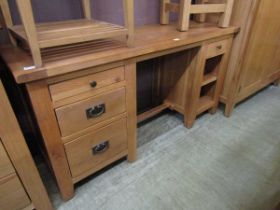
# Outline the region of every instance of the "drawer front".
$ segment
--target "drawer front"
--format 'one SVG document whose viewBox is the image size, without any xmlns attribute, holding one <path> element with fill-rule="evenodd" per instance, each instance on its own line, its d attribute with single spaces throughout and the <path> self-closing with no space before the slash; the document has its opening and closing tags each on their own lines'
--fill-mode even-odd
<svg viewBox="0 0 280 210">
<path fill-rule="evenodd" d="M 76 177 L 86 172 L 95 168 L 99 168 L 100 164 L 109 164 L 113 162 L 113 158 L 119 154 L 127 150 L 127 135 L 126 118 L 117 121 L 105 127 L 88 134 L 77 139 L 69 143 L 65 144 L 65 149 L 70 167 L 71 172 L 73 177 Z M 106 165 L 102 166 L 105 167 Z"/>
<path fill-rule="evenodd" d="M 98 90 L 101 88 L 120 82 L 124 80 L 124 66 L 116 68 L 110 70 L 106 70 L 106 71 L 78 78 L 55 84 L 49 86 L 50 93 L 53 101 L 56 101 L 87 92 L 91 92 L 94 94 Z"/>
<path fill-rule="evenodd" d="M 83 101 L 63 107 L 56 109 L 56 113 L 61 132 L 62 136 L 66 136 L 74 133 L 84 129 L 104 120 L 108 119 L 122 113 L 126 112 L 125 93 L 125 88 L 121 88 L 116 90 L 115 90 L 99 96 L 93 97 Z"/>
<path fill-rule="evenodd" d="M 0 179 L 11 174 L 15 172 L 12 164 L 10 161 L 10 160 L 1 142 L 1 138 L 0 141 Z"/>
<path fill-rule="evenodd" d="M 3 210 L 8 210 L 23 209 L 29 205 L 31 203 L 20 181 L 16 175 L 15 173 L 14 175 L 6 179 L 2 180 L 0 180 L 0 209 Z"/>
<path fill-rule="evenodd" d="M 221 55 L 226 53 L 227 49 L 228 40 L 223 40 L 221 41 L 217 41 L 219 42 L 212 43 L 208 45 L 207 54 L 207 58 L 211 58 L 216 56 Z"/>
</svg>

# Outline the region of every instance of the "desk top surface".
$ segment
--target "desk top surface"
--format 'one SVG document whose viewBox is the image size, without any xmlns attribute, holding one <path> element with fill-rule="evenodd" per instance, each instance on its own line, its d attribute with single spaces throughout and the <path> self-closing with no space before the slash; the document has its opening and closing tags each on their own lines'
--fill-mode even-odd
<svg viewBox="0 0 280 210">
<path fill-rule="evenodd" d="M 165 26 L 157 25 L 149 25 L 136 28 L 134 47 L 129 48 L 119 41 L 113 40 L 103 40 L 92 43 L 85 43 L 74 46 L 64 46 L 52 49 L 42 50 L 43 67 L 29 70 L 23 70 L 27 67 L 33 66 L 32 58 L 29 53 L 17 47 L 11 46 L 6 46 L 1 48 L 1 55 L 11 71 L 15 79 L 19 83 L 25 83 L 42 79 L 44 79 L 92 67 L 130 59 L 137 59 L 141 57 L 167 50 L 179 48 L 185 46 L 198 44 L 196 45 L 199 46 L 205 41 L 236 33 L 240 29 L 237 27 L 221 28 L 208 24 L 192 24 L 191 29 L 186 32 L 178 32 L 175 25 L 169 25 Z"/>
</svg>

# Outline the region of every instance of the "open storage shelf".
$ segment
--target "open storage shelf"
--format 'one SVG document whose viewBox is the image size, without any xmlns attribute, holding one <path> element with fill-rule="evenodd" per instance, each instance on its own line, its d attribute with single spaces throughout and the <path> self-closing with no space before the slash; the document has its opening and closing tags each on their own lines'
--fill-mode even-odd
<svg viewBox="0 0 280 210">
<path fill-rule="evenodd" d="M 215 103 L 212 98 L 211 96 L 206 95 L 201 97 L 200 97 L 198 105 L 197 114 L 200 114 L 208 110 L 212 107 L 213 107 Z"/>
</svg>

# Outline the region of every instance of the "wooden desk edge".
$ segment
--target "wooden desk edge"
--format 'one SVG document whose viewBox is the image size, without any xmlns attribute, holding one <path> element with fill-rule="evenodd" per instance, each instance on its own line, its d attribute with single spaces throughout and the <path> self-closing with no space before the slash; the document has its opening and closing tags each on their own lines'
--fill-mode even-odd
<svg viewBox="0 0 280 210">
<path fill-rule="evenodd" d="M 238 33 L 241 28 L 233 26 L 231 27 L 222 29 L 217 27 L 215 33 L 209 34 L 203 33 L 203 28 L 196 29 L 197 28 L 191 29 L 193 33 L 196 30 L 200 30 L 200 34 L 192 39 L 183 39 L 179 41 L 173 42 L 168 43 L 163 45 L 162 42 L 157 42 L 151 45 L 148 45 L 144 47 L 135 46 L 134 48 L 124 48 L 122 54 L 114 53 L 116 54 L 110 54 L 101 58 L 94 59 L 95 54 L 83 56 L 80 56 L 79 61 L 75 61 L 75 63 L 71 63 L 69 59 L 64 65 L 45 65 L 44 67 L 30 70 L 24 70 L 23 71 L 24 67 L 33 66 L 33 64 L 30 56 L 20 48 L 12 46 L 5 46 L 0 48 L 0 54 L 4 61 L 8 66 L 18 84 L 31 82 L 57 76 L 82 70 L 87 68 L 94 67 L 110 63 L 127 60 L 134 58 L 138 60 L 144 60 L 140 57 L 148 57 L 150 55 L 186 46 L 191 45 L 197 44 L 197 46 L 201 45 L 204 41 Z M 188 32 L 177 32 L 180 33 L 185 33 L 186 36 Z"/>
</svg>

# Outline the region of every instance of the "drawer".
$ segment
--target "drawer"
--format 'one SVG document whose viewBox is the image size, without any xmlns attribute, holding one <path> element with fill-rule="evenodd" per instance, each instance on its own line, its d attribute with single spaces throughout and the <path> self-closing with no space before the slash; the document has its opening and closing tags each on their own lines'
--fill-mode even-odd
<svg viewBox="0 0 280 210">
<path fill-rule="evenodd" d="M 223 40 L 221 41 L 215 42 L 208 45 L 207 54 L 207 58 L 211 58 L 216 56 L 221 55 L 226 53 L 227 49 L 228 40 Z"/>
<path fill-rule="evenodd" d="M 126 118 L 117 121 L 107 126 L 88 134 L 81 137 L 69 143 L 65 144 L 65 149 L 67 156 L 71 172 L 73 177 L 76 177 L 90 170 L 95 170 L 93 169 L 98 168 L 97 170 L 115 161 L 114 157 L 123 152 L 127 151 L 127 135 Z M 100 167 L 103 163 L 104 166 Z"/>
<path fill-rule="evenodd" d="M 66 136 L 74 133 L 84 129 L 104 120 L 108 119 L 122 113 L 126 112 L 125 93 L 125 88 L 121 88 L 116 90 L 108 92 L 104 94 L 94 97 L 69 105 L 56 109 L 56 113 L 62 136 Z"/>
<path fill-rule="evenodd" d="M 0 140 L 0 179 L 11 174 L 15 172 L 12 164 L 10 161 L 10 160 Z"/>
<path fill-rule="evenodd" d="M 2 210 L 6 210 L 23 209 L 29 205 L 31 203 L 20 181 L 16 175 L 16 174 L 13 175 L 8 177 L 8 178 L 0 180 L 0 209 Z"/>
<path fill-rule="evenodd" d="M 62 99 L 80 94 L 88 92 L 92 92 L 93 94 L 99 90 L 99 89 L 110 85 L 116 83 L 120 82 L 124 80 L 124 66 L 120 67 L 98 73 L 93 74 L 78 78 L 69 80 L 55 84 L 49 86 L 50 93 L 53 101 L 57 101 Z"/>
</svg>

